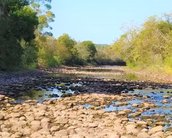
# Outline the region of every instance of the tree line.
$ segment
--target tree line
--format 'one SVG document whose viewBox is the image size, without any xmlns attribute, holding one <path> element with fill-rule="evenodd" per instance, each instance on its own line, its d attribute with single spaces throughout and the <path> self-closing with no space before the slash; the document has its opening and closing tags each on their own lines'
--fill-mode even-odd
<svg viewBox="0 0 172 138">
<path fill-rule="evenodd" d="M 156 16 L 148 18 L 148 20 L 139 28 L 135 28 L 125 33 L 111 46 L 114 52 L 114 54 L 126 62 L 129 67 L 144 68 L 151 68 L 149 67 L 161 68 L 165 69 L 167 71 L 172 71 L 172 24 L 171 15 L 166 15 L 162 17 L 156 17 Z"/>
<path fill-rule="evenodd" d="M 111 45 L 99 45 L 95 44 L 91 41 L 78 42 L 72 38 L 68 34 L 64 34 L 58 38 L 54 38 L 51 32 L 52 27 L 48 24 L 54 21 L 55 16 L 51 11 L 51 0 L 0 0 L 0 70 L 10 70 L 24 68 L 50 67 L 54 67 L 62 65 L 76 66 L 77 65 L 124 65 L 126 64 L 130 67 L 139 67 L 143 68 L 154 67 L 162 67 L 167 70 L 172 70 L 172 22 L 171 15 L 167 15 L 160 18 L 158 17 L 151 17 L 139 28 L 135 28 L 125 33 L 116 41 Z"/>
<path fill-rule="evenodd" d="M 11 70 L 23 68 L 49 67 L 53 67 L 61 65 L 86 65 L 105 64 L 108 62 L 112 64 L 114 61 L 109 60 L 109 56 L 107 56 L 106 52 L 101 51 L 111 51 L 104 47 L 95 45 L 92 41 L 88 41 L 78 42 L 70 37 L 68 34 L 64 34 L 58 38 L 54 38 L 50 32 L 44 30 L 50 30 L 52 29 L 49 23 L 54 21 L 55 16 L 51 11 L 51 0 L 0 0 L 0 70 Z"/>
</svg>

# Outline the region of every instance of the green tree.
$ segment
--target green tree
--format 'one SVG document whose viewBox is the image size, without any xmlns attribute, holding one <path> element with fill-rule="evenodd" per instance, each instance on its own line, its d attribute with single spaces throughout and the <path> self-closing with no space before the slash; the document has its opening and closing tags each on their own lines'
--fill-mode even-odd
<svg viewBox="0 0 172 138">
<path fill-rule="evenodd" d="M 90 63 L 94 62 L 95 58 L 95 55 L 97 51 L 95 45 L 92 41 L 84 41 L 82 42 L 76 46 L 77 50 L 78 50 L 79 56 L 85 63 Z"/>
<path fill-rule="evenodd" d="M 56 43 L 57 47 L 57 54 L 59 58 L 58 59 L 60 60 L 60 64 L 71 65 L 77 64 L 78 61 L 79 63 L 78 54 L 78 53 L 75 47 L 74 46 L 76 45 L 76 41 L 70 38 L 71 37 L 67 34 L 64 34 L 58 38 Z"/>
<path fill-rule="evenodd" d="M 40 35 L 38 39 L 38 35 L 36 38 L 36 43 L 39 50 L 38 53 L 38 66 L 41 67 L 54 67 L 59 65 L 59 60 L 57 54 L 56 40 L 53 37 L 49 36 Z"/>
<path fill-rule="evenodd" d="M 35 12 L 29 7 L 29 3 L 25 0 L 9 0 L 3 1 L 5 0 L 0 0 L 0 49 L 0 69 L 4 70 L 9 69 L 20 66 L 22 61 L 21 59 L 23 51 L 23 49 L 20 44 L 21 40 L 28 42 L 28 43 L 34 39 L 34 32 L 38 23 L 38 19 Z"/>
<path fill-rule="evenodd" d="M 171 68 L 172 66 L 172 54 L 171 56 L 172 50 L 172 24 L 169 19 L 168 17 L 166 21 L 166 19 L 154 17 L 150 17 L 144 24 L 141 28 L 136 30 L 132 30 L 122 35 L 120 39 L 114 43 L 112 47 L 118 56 L 126 61 L 129 66 L 136 67 L 142 67 L 146 68 L 152 66 L 158 66 L 162 67 Z"/>
</svg>

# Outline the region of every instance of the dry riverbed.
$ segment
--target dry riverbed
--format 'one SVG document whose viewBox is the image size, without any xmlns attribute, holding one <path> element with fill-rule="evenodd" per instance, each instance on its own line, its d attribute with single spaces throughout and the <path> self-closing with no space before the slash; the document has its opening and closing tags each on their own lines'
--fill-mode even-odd
<svg viewBox="0 0 172 138">
<path fill-rule="evenodd" d="M 161 121 L 154 126 L 150 127 L 151 123 L 151 119 L 146 121 L 134 119 L 130 120 L 127 116 L 132 111 L 128 110 L 124 110 L 119 112 L 106 112 L 101 108 L 115 100 L 116 101 L 127 101 L 133 97 L 127 97 L 123 95 L 92 94 L 84 94 L 75 96 L 68 97 L 57 100 L 48 100 L 41 104 L 34 101 L 27 101 L 24 103 L 15 105 L 10 103 L 11 99 L 1 95 L 0 98 L 1 107 L 0 114 L 0 137 L 5 138 L 69 138 L 172 138 L 172 131 L 163 129 L 163 124 Z M 154 105 L 148 103 L 144 103 L 141 105 L 140 112 L 141 112 L 145 109 L 150 108 Z M 92 104 L 92 106 L 88 108 L 82 106 L 86 103 Z"/>
<path fill-rule="evenodd" d="M 66 68 L 61 68 L 37 71 L 18 73 L 4 74 L 0 74 L 0 138 L 172 138 L 172 106 L 171 102 L 172 98 L 172 86 L 170 81 L 162 81 L 166 83 L 159 83 L 143 81 L 141 80 L 131 72 L 127 71 L 122 67 L 99 67 L 73 68 L 64 67 Z M 36 99 L 34 100 L 27 100 L 29 99 Z"/>
</svg>

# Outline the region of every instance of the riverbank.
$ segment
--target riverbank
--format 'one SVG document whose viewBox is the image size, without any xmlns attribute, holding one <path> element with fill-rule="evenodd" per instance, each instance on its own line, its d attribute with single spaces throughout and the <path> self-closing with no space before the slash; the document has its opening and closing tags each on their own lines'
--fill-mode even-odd
<svg viewBox="0 0 172 138">
<path fill-rule="evenodd" d="M 32 101 L 21 104 L 14 105 L 7 102 L 8 98 L 1 96 L 0 101 L 4 103 L 6 99 L 7 104 L 3 106 L 0 111 L 0 137 L 5 138 L 9 137 L 12 138 L 28 137 L 35 138 L 41 137 L 44 138 L 89 138 L 127 138 L 172 138 L 172 130 L 163 130 L 163 125 L 160 116 L 159 119 L 153 126 L 151 120 L 144 121 L 135 119 L 131 120 L 126 116 L 132 111 L 128 110 L 124 110 L 119 112 L 107 112 L 98 107 L 102 107 L 115 100 L 124 101 L 132 97 L 128 97 L 120 95 L 94 94 L 85 94 L 81 95 L 75 96 L 59 99 L 61 100 L 51 100 L 47 101 L 42 104 Z M 87 106 L 82 106 L 86 103 L 91 103 L 95 105 L 87 109 Z M 149 104 L 143 104 L 142 107 L 144 109 L 154 106 Z"/>
<path fill-rule="evenodd" d="M 48 72 L 55 73 L 59 72 L 60 73 L 69 74 L 82 75 L 93 76 L 103 78 L 107 78 L 121 80 L 126 80 L 133 81 L 131 80 L 140 81 L 152 82 L 161 83 L 172 83 L 172 74 L 167 73 L 160 69 L 159 70 L 154 68 L 147 70 L 149 69 L 131 69 L 125 66 L 101 66 L 95 67 L 91 66 L 87 66 L 85 67 L 71 67 L 53 68 L 48 70 Z"/>
<path fill-rule="evenodd" d="M 20 71 L 16 72 L 0 72 L 0 86 L 3 85 L 10 85 L 16 83 L 26 83 L 30 80 L 35 80 L 40 78 L 51 74 L 55 74 L 72 75 L 80 77 L 97 78 L 102 78 L 110 80 L 111 79 L 119 80 L 138 81 L 152 82 L 161 83 L 167 83 L 172 84 L 172 75 L 165 73 L 157 71 L 139 70 L 133 70 L 128 68 L 124 66 L 101 66 L 95 67 L 91 66 L 81 67 L 73 67 L 61 66 L 63 67 L 45 69 L 29 70 Z"/>
</svg>

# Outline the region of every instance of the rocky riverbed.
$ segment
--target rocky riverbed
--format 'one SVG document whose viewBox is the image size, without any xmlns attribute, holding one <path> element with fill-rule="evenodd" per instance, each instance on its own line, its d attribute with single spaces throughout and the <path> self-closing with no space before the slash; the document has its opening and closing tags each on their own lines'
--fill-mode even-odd
<svg viewBox="0 0 172 138">
<path fill-rule="evenodd" d="M 83 69 L 88 72 L 86 75 L 71 74 L 72 69 L 68 68 L 69 73 L 65 73 L 64 69 L 37 71 L 18 73 L 4 74 L 0 74 L 0 138 L 31 138 L 29 137 L 46 138 L 50 137 L 59 138 L 129 138 L 172 138 L 172 106 L 171 102 L 172 98 L 172 85 L 169 83 L 158 83 L 139 80 L 135 80 L 135 76 L 129 75 L 130 78 L 134 78 L 134 80 L 130 80 L 124 79 L 120 80 L 105 76 L 104 77 L 96 76 L 92 72 L 96 70 L 97 75 L 107 74 L 105 73 L 110 71 L 110 75 L 123 73 L 124 71 L 104 69 L 99 70 L 95 69 Z M 92 74 L 91 76 L 87 74 Z"/>
<path fill-rule="evenodd" d="M 1 95 L 0 98 L 1 107 L 0 114 L 0 137 L 5 138 L 56 138 L 172 138 L 172 131 L 168 129 L 164 131 L 163 124 L 160 119 L 154 126 L 151 126 L 151 121 L 149 118 L 148 120 L 134 119 L 130 120 L 127 115 L 133 111 L 127 110 L 116 112 L 107 112 L 102 108 L 114 101 L 126 101 L 133 98 L 131 95 L 127 97 L 122 95 L 98 94 L 83 94 L 79 95 L 70 97 L 62 98 L 58 100 L 49 100 L 42 103 L 37 103 L 34 101 L 27 101 L 21 104 L 11 104 L 12 100 L 7 97 Z M 143 103 L 142 108 L 144 110 L 153 107 L 154 105 L 147 103 Z M 92 104 L 92 106 L 88 108 L 84 107 L 85 103 Z M 142 112 L 141 110 L 138 112 Z"/>
</svg>

